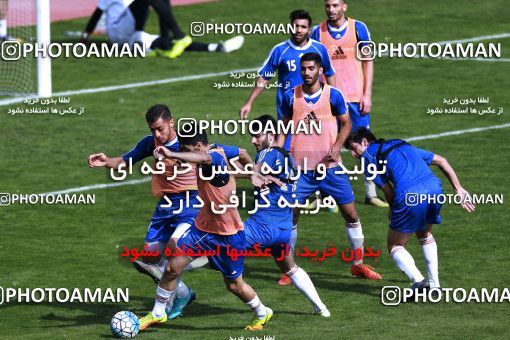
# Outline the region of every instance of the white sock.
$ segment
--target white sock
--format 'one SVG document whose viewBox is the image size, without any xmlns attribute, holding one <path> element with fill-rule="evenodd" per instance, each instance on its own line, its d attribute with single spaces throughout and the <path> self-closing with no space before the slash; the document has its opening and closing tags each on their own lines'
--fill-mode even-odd
<svg viewBox="0 0 510 340">
<path fill-rule="evenodd" d="M 429 237 L 420 239 L 419 240 L 422 247 L 423 253 L 425 259 L 427 272 L 428 276 L 429 284 L 431 288 L 439 288 L 440 286 L 438 272 L 438 262 L 437 245 L 433 236 L 431 234 Z"/>
<path fill-rule="evenodd" d="M 377 197 L 376 186 L 374 182 L 372 181 L 368 181 L 365 175 L 363 178 L 365 188 L 366 198 L 369 199 L 375 197 Z"/>
<path fill-rule="evenodd" d="M 413 258 L 409 252 L 405 248 L 401 246 L 397 246 L 392 249 L 390 255 L 391 257 L 398 267 L 401 270 L 415 283 L 420 282 L 424 280 L 423 276 L 416 266 Z"/>
<path fill-rule="evenodd" d="M 297 225 L 293 225 L 291 233 L 290 248 L 291 255 L 295 253 L 295 248 L 297 241 L 297 236 L 298 238 L 297 231 L 298 225 L 296 224 Z"/>
<path fill-rule="evenodd" d="M 218 46 L 218 43 L 209 43 L 208 46 L 208 51 L 211 52 L 215 52 Z"/>
<path fill-rule="evenodd" d="M 6 19 L 2 19 L 1 21 L 0 19 L 0 37 L 4 37 L 7 36 L 7 23 Z"/>
<path fill-rule="evenodd" d="M 313 283 L 307 273 L 301 268 L 296 266 L 288 272 L 286 274 L 291 280 L 296 289 L 302 293 L 312 304 L 315 311 L 320 311 L 326 309 L 326 307 L 320 298 L 315 288 Z"/>
<path fill-rule="evenodd" d="M 170 299 L 167 303 L 165 309 L 165 311 L 168 313 L 166 314 L 170 314 L 172 310 L 174 301 L 175 299 L 176 293 L 175 289 L 174 291 L 172 291 Z"/>
<path fill-rule="evenodd" d="M 362 254 L 361 259 L 357 260 L 353 260 L 353 264 L 355 265 L 359 264 L 363 262 L 364 240 L 364 235 L 363 235 L 361 223 L 359 221 L 353 223 L 345 222 L 346 228 L 346 232 L 350 247 L 353 252 L 357 249 L 361 249 Z"/>
<path fill-rule="evenodd" d="M 176 288 L 176 298 L 178 298 L 180 299 L 188 296 L 190 292 L 189 288 L 186 286 L 182 280 L 179 280 L 179 281 Z"/>
<path fill-rule="evenodd" d="M 167 304 L 170 300 L 174 292 L 175 291 L 168 291 L 162 288 L 158 285 L 156 293 L 155 303 L 153 308 L 152 313 L 156 318 L 162 317 L 165 313 L 165 308 Z"/>
<path fill-rule="evenodd" d="M 257 294 L 254 299 L 246 303 L 249 307 L 256 315 L 259 319 L 261 319 L 265 317 L 267 313 L 266 308 L 262 303 L 258 297 Z"/>
</svg>

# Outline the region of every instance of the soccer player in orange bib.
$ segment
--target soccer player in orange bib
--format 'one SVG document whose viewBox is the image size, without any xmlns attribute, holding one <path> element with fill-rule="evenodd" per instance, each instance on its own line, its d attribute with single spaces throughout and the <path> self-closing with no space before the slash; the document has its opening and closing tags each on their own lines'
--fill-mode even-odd
<svg viewBox="0 0 510 340">
<path fill-rule="evenodd" d="M 370 129 L 370 118 L 373 75 L 373 60 L 359 60 L 357 54 L 357 49 L 367 45 L 371 43 L 370 33 L 367 27 L 363 22 L 346 17 L 347 5 L 347 0 L 324 0 L 325 9 L 328 19 L 315 26 L 312 30 L 311 38 L 321 42 L 327 48 L 335 73 L 336 85 L 343 93 L 348 106 L 352 127 L 351 132 L 361 127 Z M 365 201 L 369 204 L 380 207 L 388 207 L 388 204 L 377 197 L 376 187 L 373 181 L 368 181 L 365 176 L 364 181 L 366 194 Z"/>
<path fill-rule="evenodd" d="M 219 173 L 212 168 L 223 169 L 228 167 L 228 161 L 232 158 L 226 147 L 208 144 L 207 133 L 198 131 L 195 124 L 186 134 L 193 137 L 179 136 L 179 141 L 184 152 L 172 152 L 166 148 L 158 147 L 155 151 L 155 157 L 159 157 L 197 164 L 199 173 L 197 180 L 199 196 L 203 201 L 203 206 L 200 210 L 195 222 L 187 232 L 178 240 L 178 245 L 183 251 L 180 255 L 171 257 L 157 288 L 155 303 L 152 312 L 140 319 L 140 330 L 144 330 L 149 326 L 167 321 L 165 310 L 167 303 L 171 301 L 179 278 L 184 268 L 195 259 L 201 256 L 199 252 L 203 250 L 211 253 L 207 255 L 211 268 L 221 272 L 227 289 L 242 300 L 257 315 L 254 319 L 245 329 L 250 330 L 261 330 L 274 313 L 270 308 L 264 306 L 251 286 L 244 281 L 242 275 L 244 267 L 244 256 L 234 258 L 228 254 L 228 249 L 234 248 L 240 251 L 247 249 L 243 223 L 237 210 L 231 203 L 231 196 L 235 195 L 236 185 L 234 176 L 225 172 Z M 251 179 L 253 184 L 257 186 L 263 186 L 267 184 L 261 175 L 252 175 Z M 249 162 L 239 160 L 242 166 L 252 162 L 248 155 Z M 192 252 L 184 252 L 184 248 Z M 222 211 L 216 210 L 223 206 Z"/>
<path fill-rule="evenodd" d="M 297 183 L 296 198 L 302 205 L 312 193 L 319 191 L 323 197 L 331 196 L 339 207 L 345 222 L 347 236 L 352 250 L 360 249 L 363 253 L 364 237 L 355 204 L 354 194 L 346 172 L 339 173 L 341 158 L 340 154 L 341 148 L 351 131 L 351 123 L 348 110 L 342 92 L 336 88 L 320 82 L 322 71 L 321 57 L 314 53 L 307 53 L 301 57 L 300 68 L 304 83 L 284 93 L 282 109 L 284 123 L 288 123 L 292 120 L 296 127 L 301 121 L 308 122 L 314 121 L 321 124 L 321 133 L 306 133 L 302 132 L 292 135 L 290 151 L 297 165 L 302 169 Z M 377 273 L 358 256 L 352 263 L 351 272 L 354 276 L 375 280 L 382 279 L 381 275 Z M 322 174 L 316 170 L 318 166 L 325 166 L 326 174 L 320 178 Z M 286 136 L 280 135 L 279 142 L 281 146 Z M 298 235 L 292 240 L 294 248 Z M 297 228 L 297 219 L 296 208 L 295 213 L 295 223 Z M 338 123 L 342 124 L 339 131 Z"/>
</svg>

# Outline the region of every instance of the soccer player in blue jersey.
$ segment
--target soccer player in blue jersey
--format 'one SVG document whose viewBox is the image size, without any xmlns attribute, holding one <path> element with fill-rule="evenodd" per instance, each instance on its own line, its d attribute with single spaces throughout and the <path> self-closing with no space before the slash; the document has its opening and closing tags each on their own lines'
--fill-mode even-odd
<svg viewBox="0 0 510 340">
<path fill-rule="evenodd" d="M 293 252 L 287 251 L 290 249 L 293 223 L 293 209 L 289 207 L 283 208 L 279 207 L 278 202 L 282 197 L 289 202 L 294 202 L 295 182 L 290 178 L 295 176 L 295 166 L 292 156 L 284 149 L 276 146 L 276 135 L 270 131 L 276 131 L 277 124 L 275 119 L 267 114 L 255 119 L 260 125 L 262 133 L 252 136 L 252 143 L 257 150 L 254 171 L 268 178 L 277 179 L 264 189 L 256 188 L 255 202 L 258 208 L 250 217 L 243 222 L 246 239 L 246 248 L 253 249 L 257 245 L 262 249 L 269 248 L 281 271 L 289 280 L 312 304 L 313 312 L 324 317 L 329 317 L 330 313 L 325 305 L 321 300 L 308 274 L 294 262 Z M 186 270 L 196 269 L 207 264 L 207 258 L 203 258 L 199 261 L 195 261 L 188 266 Z M 268 167 L 271 171 L 271 175 L 263 173 L 262 167 Z M 229 153 L 233 156 L 239 153 L 232 149 Z M 267 201 L 269 206 L 264 207 Z"/>
<path fill-rule="evenodd" d="M 441 204 L 437 203 L 437 196 L 443 194 L 441 182 L 428 167 L 432 164 L 438 166 L 448 179 L 456 193 L 462 198 L 461 207 L 472 213 L 476 207 L 471 203 L 469 193 L 462 187 L 454 170 L 445 158 L 433 153 L 413 146 L 405 141 L 396 139 L 390 140 L 378 140 L 367 128 L 360 128 L 349 136 L 345 143 L 345 147 L 350 150 L 353 157 L 364 159 L 367 171 L 370 164 L 374 164 L 380 172 L 384 163 L 386 169 L 385 173 L 376 175 L 374 181 L 383 191 L 390 205 L 388 237 L 388 250 L 392 259 L 398 267 L 412 280 L 414 289 L 422 289 L 427 287 L 439 288 L 437 245 L 431 231 L 433 224 L 441 224 L 440 212 Z M 428 276 L 427 281 L 416 266 L 413 257 L 405 248 L 413 233 L 417 236 L 422 247 Z M 374 174 L 366 171 L 367 177 Z"/>
<path fill-rule="evenodd" d="M 301 166 L 302 171 L 298 180 L 296 194 L 299 203 L 304 203 L 311 194 L 317 191 L 326 196 L 331 196 L 336 202 L 345 222 L 347 236 L 352 250 L 364 250 L 364 236 L 356 208 L 354 195 L 347 174 L 338 173 L 341 169 L 339 162 L 341 162 L 341 148 L 351 131 L 351 122 L 349 118 L 349 112 L 342 92 L 336 88 L 320 82 L 322 71 L 321 57 L 314 53 L 307 53 L 301 57 L 300 68 L 304 83 L 289 90 L 284 95 L 281 107 L 284 124 L 292 121 L 296 124 L 301 121 L 314 121 L 321 124 L 321 133 L 301 133 L 293 134 L 290 145 L 290 151 L 297 165 Z M 372 267 L 364 264 L 362 259 L 356 258 L 353 262 L 351 268 L 352 275 L 373 280 L 379 280 L 383 277 L 374 271 Z M 297 242 L 297 222 L 299 211 L 295 215 L 295 227 L 293 231 L 292 248 Z M 318 166 L 324 166 L 326 175 L 319 179 Z M 287 136 L 280 135 L 279 145 L 282 145 Z"/>
<path fill-rule="evenodd" d="M 198 209 L 191 206 L 199 204 L 196 177 L 195 171 L 177 175 L 173 181 L 167 181 L 167 177 L 173 175 L 175 163 L 165 160 L 165 174 L 153 174 L 152 179 L 153 194 L 160 198 L 150 222 L 145 239 L 145 246 L 154 251 L 158 251 L 161 255 L 166 246 L 174 247 L 178 239 L 192 224 L 198 213 Z M 169 150 L 177 152 L 180 147 L 174 125 L 173 117 L 168 107 L 164 105 L 154 105 L 146 112 L 146 120 L 151 133 L 140 140 L 132 150 L 119 157 L 109 157 L 102 153 L 93 154 L 88 157 L 88 164 L 90 168 L 101 167 L 118 169 L 120 165 L 125 165 L 131 160 L 133 164 L 153 155 L 153 152 L 157 146 L 163 146 Z M 160 280 L 167 261 L 164 257 L 157 259 L 145 258 L 141 261 L 137 260 L 133 264 L 138 271 L 149 276 L 156 282 Z M 179 280 L 176 292 L 176 298 L 173 306 L 169 306 L 168 313 L 172 318 L 179 316 L 186 305 L 192 302 L 195 297 L 195 293 Z M 182 203 L 184 207 L 182 212 L 175 214 L 174 212 Z M 189 205 L 185 207 L 186 195 L 189 195 Z M 158 263 L 152 263 L 155 259 Z"/>
<path fill-rule="evenodd" d="M 279 120 L 283 117 L 279 110 L 284 92 L 289 89 L 302 83 L 299 64 L 301 56 L 309 52 L 313 52 L 319 54 L 323 60 L 323 68 L 327 83 L 334 86 L 335 82 L 334 73 L 327 50 L 322 44 L 309 38 L 312 20 L 308 12 L 301 10 L 294 10 L 290 15 L 290 21 L 293 25 L 295 30 L 290 39 L 283 42 L 273 47 L 264 63 L 259 71 L 259 77 L 256 81 L 255 85 L 247 101 L 240 109 L 240 115 L 241 119 L 246 119 L 251 111 L 252 106 L 254 101 L 263 91 L 265 87 L 276 72 L 278 73 L 278 81 L 279 87 L 277 93 L 276 104 Z"/>
<path fill-rule="evenodd" d="M 243 280 L 244 256 L 234 258 L 230 256 L 228 249 L 233 248 L 241 251 L 246 248 L 246 241 L 244 231 L 244 227 L 236 206 L 231 204 L 231 197 L 235 196 L 236 184 L 234 176 L 228 173 L 213 171 L 213 167 L 223 169 L 227 166 L 232 155 L 224 146 L 210 145 L 206 133 L 198 130 L 195 124 L 190 131 L 186 131 L 190 136 L 185 137 L 181 133 L 179 140 L 184 152 L 173 152 L 161 146 L 155 149 L 155 156 L 196 164 L 203 173 L 197 179 L 199 194 L 203 204 L 194 223 L 178 242 L 178 246 L 182 249 L 183 253 L 171 257 L 157 288 L 153 311 L 140 319 L 140 330 L 145 330 L 148 326 L 166 322 L 165 306 L 170 302 L 175 291 L 176 285 L 183 270 L 188 265 L 196 258 L 202 256 L 198 253 L 203 250 L 210 252 L 207 256 L 212 267 L 221 272 L 227 289 L 241 300 L 257 315 L 245 329 L 254 331 L 263 329 L 266 324 L 272 317 L 273 311 L 261 302 L 253 288 Z M 264 186 L 269 183 L 261 175 L 253 174 L 249 176 L 254 185 Z M 249 160 L 239 160 L 242 166 L 253 163 Z M 223 211 L 217 211 L 218 207 L 223 207 Z M 192 252 L 184 251 L 184 247 Z"/>
<path fill-rule="evenodd" d="M 352 123 L 352 132 L 361 127 L 370 128 L 370 114 L 372 103 L 371 99 L 374 68 L 372 60 L 358 60 L 357 49 L 369 44 L 371 38 L 369 30 L 363 22 L 346 17 L 347 5 L 346 0 L 324 0 L 327 20 L 312 28 L 311 38 L 323 43 L 327 48 L 335 71 L 336 85 L 343 93 L 348 106 Z M 380 207 L 388 207 L 387 203 L 378 198 L 375 185 L 372 181 L 364 179 L 366 203 Z"/>
<path fill-rule="evenodd" d="M 269 131 L 275 131 L 277 124 L 275 119 L 267 114 L 257 118 L 263 131 L 268 132 L 252 135 L 252 143 L 257 150 L 255 171 L 260 172 L 264 165 L 270 168 L 272 172 L 281 172 L 275 175 L 282 185 L 273 183 L 268 186 L 265 193 L 266 198 L 269 203 L 269 207 L 261 207 L 244 222 L 247 248 L 252 248 L 258 243 L 264 248 L 271 248 L 275 261 L 283 252 L 286 256 L 281 260 L 276 262 L 282 273 L 288 277 L 292 283 L 312 304 L 313 312 L 324 317 L 329 317 L 330 313 L 320 298 L 308 274 L 294 262 L 293 252 L 287 252 L 291 244 L 293 221 L 293 211 L 291 207 L 282 208 L 278 207 L 278 201 L 283 197 L 289 202 L 294 202 L 292 195 L 297 187 L 292 179 L 296 170 L 292 157 L 288 151 L 276 146 L 276 135 Z M 255 197 L 256 202 L 260 202 L 259 206 L 263 206 L 264 202 L 260 192 Z M 260 187 L 255 190 L 261 191 Z"/>
</svg>

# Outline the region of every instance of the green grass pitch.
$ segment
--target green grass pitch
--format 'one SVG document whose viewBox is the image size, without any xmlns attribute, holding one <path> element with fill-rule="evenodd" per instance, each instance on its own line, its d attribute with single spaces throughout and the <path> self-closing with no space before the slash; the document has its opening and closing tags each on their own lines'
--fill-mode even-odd
<svg viewBox="0 0 510 340">
<path fill-rule="evenodd" d="M 265 330 L 254 335 L 242 329 L 253 317 L 244 305 L 225 290 L 219 273 L 203 269 L 184 276 L 185 282 L 197 292 L 197 299 L 185 312 L 185 316 L 138 335 L 142 339 L 223 339 L 269 335 L 279 339 L 406 338 L 510 338 L 510 304 L 445 303 L 407 304 L 389 308 L 381 303 L 380 290 L 384 285 L 408 286 L 408 280 L 396 267 L 386 253 L 387 211 L 363 204 L 363 183 L 353 182 L 367 245 L 384 250 L 378 262 L 371 262 L 384 277 L 384 281 L 374 282 L 351 278 L 349 265 L 333 258 L 319 263 L 300 258 L 296 260 L 309 274 L 332 315 L 328 320 L 313 316 L 308 302 L 294 288 L 275 285 L 280 273 L 270 259 L 247 259 L 244 278 L 256 289 L 262 301 L 276 312 Z M 129 287 L 130 303 L 117 304 L 50 304 L 0 304 L 0 339 L 81 339 L 110 338 L 109 319 L 118 311 L 128 309 L 142 316 L 152 308 L 155 286 L 148 278 L 139 274 L 119 255 L 123 246 L 140 246 L 156 202 L 150 192 L 150 183 L 90 191 L 96 194 L 96 204 L 83 206 L 14 205 L 0 208 L 0 287 Z M 0 106 L 0 193 L 41 193 L 111 181 L 106 171 L 86 167 L 86 155 L 101 151 L 112 156 L 128 151 L 148 131 L 143 114 L 148 107 L 159 102 L 169 105 L 177 117 L 237 118 L 237 112 L 249 94 L 249 89 L 214 89 L 213 83 L 230 79 L 225 76 L 107 92 L 71 96 L 72 105 L 86 107 L 82 116 L 32 115 L 8 115 L 8 106 Z M 402 138 L 509 123 L 510 62 L 386 59 L 375 61 L 372 127 L 378 137 Z M 350 1 L 348 15 L 366 22 L 375 41 L 408 42 L 438 42 L 509 32 L 507 3 L 502 0 L 472 2 L 473 1 Z M 444 287 L 505 288 L 510 282 L 508 201 L 501 205 L 480 205 L 472 215 L 453 205 L 443 206 L 443 224 L 433 231 L 438 243 L 441 282 Z M 187 53 L 177 60 L 61 59 L 53 60 L 54 88 L 56 92 L 258 67 L 272 47 L 287 36 L 247 36 L 244 49 L 230 55 Z M 413 144 L 445 156 L 456 170 L 465 188 L 474 193 L 498 193 L 510 197 L 509 162 L 510 140 L 508 128 L 417 141 Z M 324 17 L 322 1 L 228 0 L 176 8 L 174 13 L 184 28 L 194 21 L 237 22 L 287 22 L 288 12 L 301 7 L 310 11 L 316 23 Z M 324 212 L 315 217 L 305 216 L 300 222 L 298 246 L 321 249 L 330 245 L 347 247 L 342 217 Z M 427 116 L 426 108 L 441 105 L 443 98 L 472 98 L 489 97 L 491 107 L 503 107 L 505 112 L 498 116 L 453 115 Z M 267 90 L 256 102 L 251 115 L 274 113 L 275 92 Z M 65 39 L 63 31 L 83 29 L 85 19 L 52 23 L 53 39 Z M 248 136 L 216 136 L 215 141 L 240 145 L 255 155 Z M 414 239 L 408 246 L 423 273 L 424 265 L 420 247 Z M 498 40 L 503 46 L 503 57 L 509 58 L 510 38 Z M 157 23 L 153 12 L 148 30 L 156 33 Z M 446 192 L 453 193 L 445 177 L 438 172 Z M 221 40 L 226 36 L 207 36 L 197 40 Z M 347 153 L 342 158 L 350 165 L 355 163 Z M 249 189 L 247 182 L 239 182 L 242 188 Z"/>
</svg>

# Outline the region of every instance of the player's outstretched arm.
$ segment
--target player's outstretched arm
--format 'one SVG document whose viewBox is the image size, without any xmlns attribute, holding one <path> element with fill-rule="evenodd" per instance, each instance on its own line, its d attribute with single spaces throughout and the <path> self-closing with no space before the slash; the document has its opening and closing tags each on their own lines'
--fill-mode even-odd
<svg viewBox="0 0 510 340">
<path fill-rule="evenodd" d="M 154 151 L 154 157 L 158 159 L 161 158 L 176 159 L 185 162 L 200 164 L 210 165 L 212 162 L 212 157 L 208 154 L 204 153 L 192 152 L 173 152 L 169 150 L 163 146 L 158 146 Z"/>
<path fill-rule="evenodd" d="M 472 213 L 475 209 L 475 205 L 471 202 L 470 198 L 470 194 L 462 187 L 456 173 L 452 167 L 445 158 L 439 155 L 435 154 L 432 160 L 431 164 L 438 166 L 443 173 L 448 179 L 456 193 L 462 197 L 461 207 L 467 211 Z"/>
<path fill-rule="evenodd" d="M 251 157 L 247 151 L 245 150 L 247 149 L 239 148 L 239 161 L 242 166 L 246 166 L 248 164 L 252 164 L 254 163 Z"/>
<path fill-rule="evenodd" d="M 123 157 L 117 157 L 111 158 L 107 156 L 103 153 L 98 153 L 96 154 L 92 154 L 88 156 L 88 166 L 91 168 L 100 167 L 113 168 L 117 168 L 120 164 L 124 164 L 126 162 L 121 158 Z"/>
<path fill-rule="evenodd" d="M 240 119 L 247 119 L 248 116 L 251 111 L 251 108 L 255 99 L 262 93 L 269 81 L 260 76 L 255 83 L 254 87 L 251 92 L 249 97 L 245 104 L 241 107 L 239 114 L 240 115 Z"/>
</svg>

